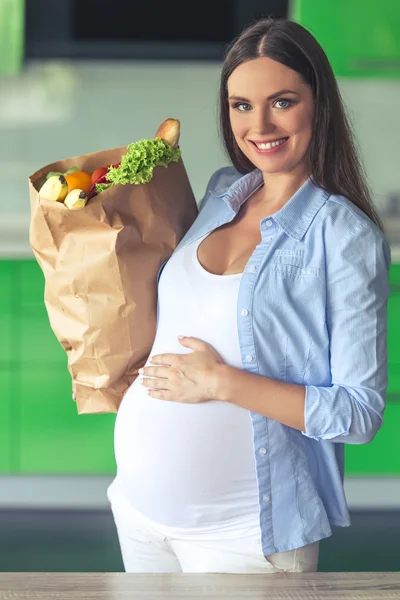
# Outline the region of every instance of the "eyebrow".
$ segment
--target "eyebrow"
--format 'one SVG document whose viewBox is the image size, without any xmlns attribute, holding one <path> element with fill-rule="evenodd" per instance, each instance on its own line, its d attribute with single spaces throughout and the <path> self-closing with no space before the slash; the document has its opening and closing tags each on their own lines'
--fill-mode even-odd
<svg viewBox="0 0 400 600">
<path fill-rule="evenodd" d="M 292 90 L 284 89 L 286 90 L 281 90 L 267 97 L 268 100 L 272 100 L 276 98 L 285 94 L 294 94 L 299 96 L 300 94 L 299 93 Z M 234 100 L 246 102 L 250 102 L 249 100 L 243 97 L 235 96 L 231 96 L 230 95 L 229 100 Z"/>
</svg>

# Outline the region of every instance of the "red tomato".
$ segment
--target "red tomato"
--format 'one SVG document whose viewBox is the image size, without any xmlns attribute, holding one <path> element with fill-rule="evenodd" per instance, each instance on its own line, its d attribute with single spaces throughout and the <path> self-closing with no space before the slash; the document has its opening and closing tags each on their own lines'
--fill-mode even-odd
<svg viewBox="0 0 400 600">
<path fill-rule="evenodd" d="M 93 172 L 91 176 L 91 180 L 92 184 L 96 182 L 97 179 L 104 175 L 108 172 L 108 167 L 100 167 Z"/>
<path fill-rule="evenodd" d="M 102 177 L 108 173 L 108 169 L 112 166 L 112 167 L 116 168 L 120 166 L 120 162 L 118 163 L 105 167 L 101 167 L 97 169 L 92 173 L 91 178 L 91 183 L 94 184 L 101 177 Z"/>
</svg>

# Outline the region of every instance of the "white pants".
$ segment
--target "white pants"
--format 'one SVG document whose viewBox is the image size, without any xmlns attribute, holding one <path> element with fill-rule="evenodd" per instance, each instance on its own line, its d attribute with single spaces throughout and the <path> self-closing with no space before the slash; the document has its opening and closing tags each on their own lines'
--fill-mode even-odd
<svg viewBox="0 0 400 600">
<path fill-rule="evenodd" d="M 234 536 L 232 532 L 217 534 L 178 535 L 167 533 L 162 526 L 152 522 L 134 509 L 113 482 L 108 490 L 108 494 L 118 534 L 125 571 L 135 573 L 265 573 L 292 572 L 316 572 L 318 564 L 319 541 L 291 551 L 273 554 L 265 557 L 262 550 L 259 525 L 239 531 Z"/>
</svg>

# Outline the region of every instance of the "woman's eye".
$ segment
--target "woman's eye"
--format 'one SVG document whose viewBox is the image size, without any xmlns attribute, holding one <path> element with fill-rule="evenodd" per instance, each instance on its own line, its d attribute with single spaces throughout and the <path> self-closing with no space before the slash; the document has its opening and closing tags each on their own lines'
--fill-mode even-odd
<svg viewBox="0 0 400 600">
<path fill-rule="evenodd" d="M 293 101 L 286 99 L 280 98 L 282 99 L 278 99 L 275 103 L 275 105 L 277 108 L 284 109 L 290 107 L 293 103 Z"/>
<path fill-rule="evenodd" d="M 237 103 L 233 105 L 233 108 L 236 109 L 241 112 L 246 112 L 251 109 L 251 108 L 250 104 L 246 103 Z"/>
</svg>

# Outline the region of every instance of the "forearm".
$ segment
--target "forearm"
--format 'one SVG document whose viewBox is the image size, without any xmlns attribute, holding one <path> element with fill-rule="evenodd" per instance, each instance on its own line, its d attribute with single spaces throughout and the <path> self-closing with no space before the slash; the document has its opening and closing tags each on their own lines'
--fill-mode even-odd
<svg viewBox="0 0 400 600">
<path fill-rule="evenodd" d="M 300 385 L 285 383 L 252 373 L 224 364 L 218 364 L 215 371 L 215 391 L 213 398 L 236 405 L 274 420 L 283 424 L 301 431 L 305 430 L 304 410 L 305 406 L 305 387 Z"/>
</svg>

